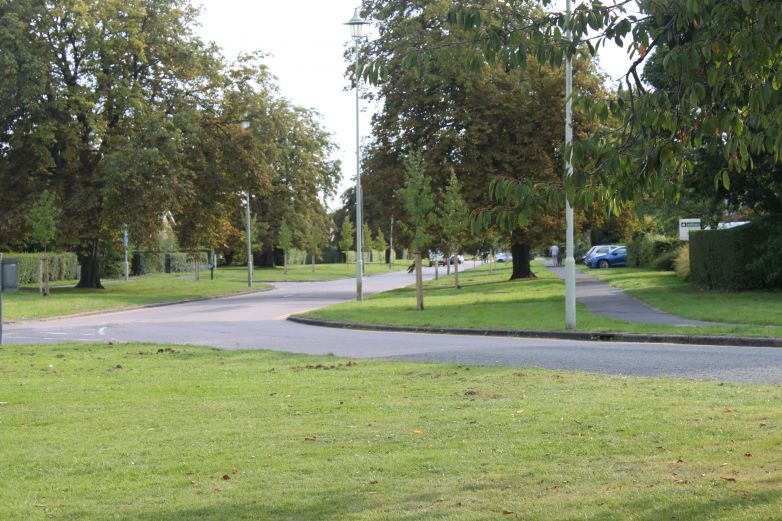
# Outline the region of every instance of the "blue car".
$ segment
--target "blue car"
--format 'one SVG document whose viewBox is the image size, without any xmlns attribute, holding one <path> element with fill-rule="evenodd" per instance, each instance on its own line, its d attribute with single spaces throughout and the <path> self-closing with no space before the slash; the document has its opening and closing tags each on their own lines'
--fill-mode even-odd
<svg viewBox="0 0 782 521">
<path fill-rule="evenodd" d="M 605 268 L 622 266 L 626 266 L 627 260 L 627 250 L 626 246 L 618 246 L 607 252 L 595 255 L 588 259 L 586 263 L 590 268 Z"/>
</svg>

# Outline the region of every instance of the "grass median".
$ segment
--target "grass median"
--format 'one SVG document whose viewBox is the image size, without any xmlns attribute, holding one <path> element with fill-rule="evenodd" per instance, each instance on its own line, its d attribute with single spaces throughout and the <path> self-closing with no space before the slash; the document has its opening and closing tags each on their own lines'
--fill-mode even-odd
<svg viewBox="0 0 782 521">
<path fill-rule="evenodd" d="M 109 279 L 103 281 L 105 290 L 87 290 L 74 288 L 76 281 L 67 281 L 54 284 L 50 295 L 44 298 L 39 295 L 37 288 L 32 286 L 24 287 L 19 291 L 4 294 L 3 319 L 8 321 L 45 318 L 86 312 L 105 311 L 138 306 L 234 294 L 250 290 L 247 286 L 247 269 L 239 267 L 217 269 L 213 281 L 208 270 L 201 271 L 201 280 L 195 281 L 193 273 L 161 274 L 152 274 L 140 277 L 131 277 L 128 281 Z M 304 266 L 300 265 L 290 266 L 286 275 L 283 268 L 255 268 L 254 273 L 254 291 L 271 288 L 267 282 L 333 280 L 355 276 L 355 265 L 328 264 L 317 265 L 314 273 L 310 265 Z M 365 271 L 369 275 L 388 272 L 388 267 L 383 264 L 367 264 Z"/>
<path fill-rule="evenodd" d="M 425 288 L 425 311 L 415 311 L 415 288 L 409 287 L 380 294 L 359 302 L 348 302 L 309 312 L 303 316 L 345 322 L 418 326 L 444 328 L 452 327 L 477 329 L 555 331 L 564 330 L 564 283 L 552 273 L 535 261 L 532 266 L 538 278 L 509 281 L 511 267 L 502 265 L 476 267 L 460 274 L 461 290 L 454 289 L 452 276 L 427 282 Z M 720 326 L 666 326 L 650 324 L 634 324 L 595 315 L 582 305 L 577 303 L 578 331 L 700 335 L 724 335 L 782 337 L 782 294 L 765 293 L 762 298 L 727 293 L 708 293 L 691 306 L 688 317 L 713 321 L 717 315 L 732 325 Z M 656 278 L 640 272 L 647 282 L 646 289 L 632 294 L 642 300 L 653 294 L 659 296 L 651 305 L 673 312 L 681 308 L 665 309 L 666 294 L 683 303 L 700 293 L 697 289 L 679 287 L 678 294 L 670 289 L 677 284 L 668 277 Z M 729 312 L 743 306 L 742 312 Z M 632 282 L 634 275 L 629 274 L 626 279 Z M 723 314 L 710 311 L 723 310 Z"/>
<path fill-rule="evenodd" d="M 0 520 L 148 521 L 233 520 L 447 520 L 523 519 L 530 520 L 619 519 L 756 520 L 782 517 L 782 456 L 778 444 L 782 431 L 780 387 L 666 379 L 611 377 L 543 370 L 335 359 L 258 351 L 230 352 L 176 345 L 84 345 L 13 346 L 0 349 L 0 427 L 4 437 L 0 449 Z"/>
</svg>

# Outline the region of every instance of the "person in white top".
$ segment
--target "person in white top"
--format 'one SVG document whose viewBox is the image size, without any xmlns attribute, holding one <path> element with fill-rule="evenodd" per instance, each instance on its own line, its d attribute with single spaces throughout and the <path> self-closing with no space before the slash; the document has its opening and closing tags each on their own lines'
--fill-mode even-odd
<svg viewBox="0 0 782 521">
<path fill-rule="evenodd" d="M 556 244 L 552 246 L 551 245 L 550 251 L 553 265 L 556 266 L 558 265 L 559 248 Z"/>
</svg>

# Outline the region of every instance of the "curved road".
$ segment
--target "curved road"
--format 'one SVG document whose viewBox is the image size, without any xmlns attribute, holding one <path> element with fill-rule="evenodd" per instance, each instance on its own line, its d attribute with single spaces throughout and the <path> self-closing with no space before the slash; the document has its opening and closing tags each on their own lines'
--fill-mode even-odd
<svg viewBox="0 0 782 521">
<path fill-rule="evenodd" d="M 337 281 L 298 283 L 277 283 L 275 290 L 197 302 L 54 320 L 25 322 L 5 326 L 4 340 L 9 344 L 81 341 L 150 342 L 212 346 L 228 349 L 267 349 L 310 354 L 332 354 L 343 357 L 392 358 L 474 364 L 503 365 L 584 371 L 616 375 L 668 376 L 741 382 L 782 384 L 782 349 L 768 348 L 724 347 L 660 344 L 639 344 L 473 336 L 375 332 L 313 327 L 284 320 L 288 315 L 352 299 L 355 295 L 355 279 Z M 365 278 L 364 291 L 369 294 L 411 284 L 414 277 L 404 271 Z M 428 276 L 432 277 L 433 269 L 426 268 Z"/>
</svg>

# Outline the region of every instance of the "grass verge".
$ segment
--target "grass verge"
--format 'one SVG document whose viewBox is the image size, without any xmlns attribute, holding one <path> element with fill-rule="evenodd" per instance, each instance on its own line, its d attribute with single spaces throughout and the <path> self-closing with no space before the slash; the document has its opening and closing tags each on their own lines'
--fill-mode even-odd
<svg viewBox="0 0 782 521">
<path fill-rule="evenodd" d="M 509 281 L 511 266 L 494 265 L 492 272 L 484 266 L 469 270 L 460 274 L 461 290 L 454 290 L 452 276 L 425 283 L 425 311 L 416 312 L 414 288 L 410 287 L 379 294 L 360 302 L 348 302 L 309 312 L 303 315 L 321 319 L 360 323 L 484 329 L 556 331 L 564 330 L 564 283 L 538 263 L 532 263 L 538 278 L 513 281 Z M 634 324 L 595 315 L 582 305 L 577 303 L 578 327 L 579 331 L 704 335 L 757 336 L 782 337 L 782 321 L 740 323 L 741 315 L 735 314 L 730 322 L 736 325 L 714 326 L 666 326 L 650 324 Z M 701 299 L 702 308 L 724 306 L 719 301 L 724 294 L 712 295 L 713 300 Z M 768 318 L 780 312 L 781 305 L 764 315 Z M 659 289 L 661 296 L 666 291 L 664 286 Z M 697 315 L 691 318 L 711 319 Z M 773 293 L 769 298 L 779 300 Z"/>
<path fill-rule="evenodd" d="M 200 348 L 129 344 L 20 346 L 0 349 L 0 427 L 3 433 L 0 456 L 0 520 L 154 520 L 414 520 L 431 519 L 620 520 L 685 519 L 691 521 L 779 519 L 782 514 L 782 455 L 778 442 L 782 433 L 779 387 L 660 379 L 610 377 L 541 370 L 369 361 L 350 362 L 329 357 L 309 357 L 257 351 L 229 352 Z"/>
<path fill-rule="evenodd" d="M 246 268 L 221 268 L 216 271 L 215 280 L 210 280 L 209 271 L 202 271 L 200 281 L 195 281 L 193 273 L 163 274 L 153 274 L 141 277 L 132 277 L 128 281 L 116 280 L 104 280 L 105 290 L 84 290 L 73 287 L 77 281 L 71 281 L 53 286 L 51 294 L 43 299 L 35 286 L 24 287 L 19 291 L 4 294 L 3 319 L 8 321 L 45 318 L 85 312 L 105 311 L 138 306 L 234 294 L 248 290 Z M 283 268 L 255 269 L 253 290 L 270 288 L 265 282 L 330 280 L 355 276 L 355 268 L 341 264 L 327 265 L 316 265 L 316 271 L 312 271 L 311 266 L 291 266 L 285 275 Z M 367 264 L 365 272 L 370 275 L 387 272 L 388 268 L 383 264 Z"/>
</svg>

